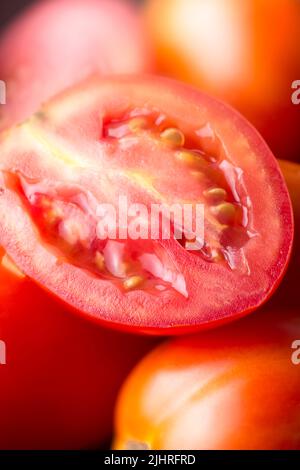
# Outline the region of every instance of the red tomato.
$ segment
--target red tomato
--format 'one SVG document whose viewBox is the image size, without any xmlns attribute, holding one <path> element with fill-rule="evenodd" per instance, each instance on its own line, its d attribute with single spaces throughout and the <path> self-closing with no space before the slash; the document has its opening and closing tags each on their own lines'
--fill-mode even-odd
<svg viewBox="0 0 300 470">
<path fill-rule="evenodd" d="M 293 205 L 294 213 L 295 227 L 294 246 L 290 264 L 282 283 L 276 293 L 268 304 L 269 309 L 281 307 L 299 310 L 300 306 L 298 291 L 299 287 L 300 252 L 300 165 L 296 163 L 282 160 L 279 163 L 287 184 Z"/>
<path fill-rule="evenodd" d="M 0 124 L 2 128 L 24 119 L 38 108 L 40 104 L 58 92 L 82 79 L 92 72 L 97 71 L 102 74 L 113 73 L 136 73 L 148 71 L 152 68 L 149 49 L 135 9 L 130 3 L 122 0 L 44 0 L 32 5 L 8 27 L 0 40 L 0 78 L 7 83 L 7 105 L 0 108 Z"/>
<path fill-rule="evenodd" d="M 293 233 L 292 211 L 286 187 L 276 161 L 260 137 L 242 117 L 226 106 L 184 85 L 164 79 L 128 77 L 100 79 L 96 77 L 53 100 L 31 119 L 7 133 L 0 144 L 1 156 L 0 243 L 16 263 L 28 276 L 85 315 L 91 316 L 94 320 L 132 329 L 137 328 L 158 333 L 174 333 L 217 324 L 243 315 L 261 305 L 273 292 L 283 275 L 291 248 Z M 125 196 L 129 206 L 133 203 L 143 204 L 149 214 L 153 204 L 189 203 L 193 210 L 200 202 L 205 209 L 204 232 L 204 246 L 198 231 L 193 252 L 183 224 L 178 221 L 176 231 L 172 226 L 170 240 L 160 236 L 153 240 L 148 230 L 147 240 L 125 235 L 124 240 L 119 234 L 120 222 L 107 222 L 116 229 L 117 238 L 110 234 L 102 239 L 98 232 L 99 220 L 98 207 L 102 202 L 118 209 L 119 196 Z M 140 220 L 136 213 L 131 217 L 134 223 Z"/>
<path fill-rule="evenodd" d="M 287 161 L 281 160 L 279 163 L 287 184 L 288 189 L 290 194 L 293 206 L 296 226 L 300 231 L 300 164 L 295 163 Z"/>
<path fill-rule="evenodd" d="M 300 449 L 299 427 L 300 423 L 300 316 L 283 311 L 277 314 L 273 312 L 267 313 L 260 312 L 233 325 L 197 335 L 184 337 L 162 345 L 148 355 L 134 370 L 125 383 L 118 401 L 116 417 L 115 449 L 199 449 L 224 450 L 233 449 L 251 450 L 268 449 Z"/>
<path fill-rule="evenodd" d="M 154 0 L 148 0 L 146 15 L 148 29 L 155 45 L 159 68 L 161 72 L 194 84 L 230 103 L 238 109 L 257 127 L 271 147 L 275 155 L 280 158 L 299 159 L 300 151 L 299 129 L 300 125 L 300 106 L 292 104 L 292 83 L 300 78 L 300 2 L 296 0 Z"/>
<path fill-rule="evenodd" d="M 153 342 L 144 338 L 108 331 L 84 321 L 66 310 L 20 273 L 9 261 L 6 255 L 3 259 L 1 254 L 2 262 L 0 269 L 0 339 L 6 350 L 6 365 L 0 364 L 0 406 L 1 410 L 0 449 L 78 449 L 98 447 L 111 437 L 113 407 L 117 392 L 122 382 L 137 360 L 149 349 Z"/>
</svg>

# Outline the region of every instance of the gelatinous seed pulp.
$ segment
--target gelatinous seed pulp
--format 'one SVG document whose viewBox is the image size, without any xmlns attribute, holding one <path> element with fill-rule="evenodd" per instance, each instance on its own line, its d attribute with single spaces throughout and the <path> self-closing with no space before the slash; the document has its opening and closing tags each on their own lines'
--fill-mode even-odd
<svg viewBox="0 0 300 470">
<path fill-rule="evenodd" d="M 96 231 L 97 219 L 90 204 L 94 197 L 83 188 L 77 186 L 70 189 L 70 185 L 50 183 L 45 181 L 32 181 L 24 176 L 10 175 L 18 181 L 19 192 L 26 201 L 33 218 L 43 237 L 61 251 L 61 258 L 86 269 L 102 280 L 114 281 L 119 288 L 127 292 L 138 289 L 159 293 L 171 288 L 187 297 L 185 281 L 179 268 L 158 241 L 149 240 L 145 249 L 144 241 L 130 240 L 98 240 Z M 243 253 L 243 247 L 249 240 L 251 204 L 242 183 L 241 172 L 221 155 L 213 156 L 206 153 L 199 143 L 203 136 L 199 129 L 187 136 L 167 118 L 155 111 L 144 114 L 135 110 L 131 113 L 108 120 L 104 124 L 101 139 L 118 144 L 128 137 L 136 135 L 138 139 L 148 139 L 169 158 L 179 179 L 187 177 L 196 188 L 197 197 L 189 202 L 194 205 L 205 204 L 205 243 L 199 244 L 199 249 L 195 249 L 196 237 L 185 237 L 183 229 L 180 244 L 188 251 L 193 243 L 192 256 L 199 256 L 206 262 L 222 263 L 233 269 L 246 262 Z M 227 240 L 234 240 L 237 232 L 242 243 L 237 246 Z M 215 136 L 208 137 L 205 133 L 207 149 L 209 137 L 215 143 Z M 156 171 L 152 178 L 160 178 Z M 222 236 L 226 229 L 227 237 Z"/>
</svg>

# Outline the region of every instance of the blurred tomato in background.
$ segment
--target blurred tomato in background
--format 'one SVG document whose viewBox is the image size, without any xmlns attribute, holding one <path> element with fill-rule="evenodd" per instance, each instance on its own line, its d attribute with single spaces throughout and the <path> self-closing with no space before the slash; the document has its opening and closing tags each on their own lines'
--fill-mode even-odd
<svg viewBox="0 0 300 470">
<path fill-rule="evenodd" d="M 95 72 L 102 74 L 125 73 L 143 73 L 152 71 L 152 58 L 147 40 L 136 8 L 132 2 L 123 0 L 41 0 L 32 4 L 7 26 L 0 37 L 0 78 L 6 82 L 7 90 L 7 106 L 0 108 L 0 128 L 4 128 L 27 117 L 37 109 L 40 104 L 62 90 Z"/>
<path fill-rule="evenodd" d="M 6 342 L 6 364 L 0 367 L 0 406 L 1 410 L 0 449 L 76 449 L 100 447 L 104 442 L 108 444 L 111 435 L 113 411 L 117 392 L 126 376 L 135 364 L 154 344 L 154 339 L 141 337 L 110 331 L 83 320 L 60 304 L 16 269 L 7 256 L 2 251 L 0 269 L 0 339 Z"/>
<path fill-rule="evenodd" d="M 300 77 L 300 2 L 296 0 L 147 0 L 145 13 L 147 30 L 150 34 L 154 43 L 160 72 L 193 84 L 233 105 L 253 123 L 266 139 L 277 158 L 300 159 L 300 141 L 299 137 L 300 119 L 300 107 L 292 103 L 292 83 Z"/>
<path fill-rule="evenodd" d="M 294 238 L 294 245 L 290 262 L 288 269 L 284 278 L 278 289 L 268 303 L 266 307 L 272 309 L 280 307 L 286 309 L 290 309 L 299 311 L 300 307 L 300 301 L 298 292 L 300 263 L 300 164 L 288 161 L 280 160 L 280 166 L 283 174 L 290 194 L 294 212 L 295 229 Z"/>
<path fill-rule="evenodd" d="M 116 416 L 115 449 L 194 449 L 202 450 L 239 449 L 243 450 L 264 449 L 300 449 L 299 423 L 300 419 L 300 374 L 296 364 L 300 355 L 293 347 L 295 338 L 299 338 L 300 320 L 298 312 L 280 311 L 260 312 L 226 327 L 198 335 L 191 335 L 168 342 L 155 349 L 138 365 L 126 381 L 119 398 Z"/>
</svg>

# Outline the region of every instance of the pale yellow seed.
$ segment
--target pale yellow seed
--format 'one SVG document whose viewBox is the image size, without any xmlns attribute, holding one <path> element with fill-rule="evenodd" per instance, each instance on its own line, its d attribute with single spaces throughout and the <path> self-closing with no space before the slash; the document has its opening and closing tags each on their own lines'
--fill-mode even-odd
<svg viewBox="0 0 300 470">
<path fill-rule="evenodd" d="M 147 128 L 149 124 L 147 118 L 143 117 L 135 117 L 130 120 L 128 124 L 129 129 L 133 132 L 137 132 L 139 131 Z"/>
<path fill-rule="evenodd" d="M 21 279 L 25 278 L 25 274 L 19 269 L 11 258 L 6 254 L 4 254 L 1 261 L 2 267 L 9 271 L 11 273 L 15 276 Z"/>
<path fill-rule="evenodd" d="M 51 202 L 49 198 L 45 197 L 44 196 L 41 200 L 41 207 L 45 209 L 52 207 L 53 203 Z"/>
<path fill-rule="evenodd" d="M 145 279 L 141 276 L 136 275 L 136 276 L 129 277 L 129 278 L 124 281 L 124 287 L 126 290 L 130 290 L 135 289 L 139 287 L 143 284 L 144 280 Z"/>
<path fill-rule="evenodd" d="M 207 162 L 204 158 L 197 154 L 187 150 L 179 151 L 176 155 L 177 160 L 190 167 L 194 168 L 198 168 L 205 169 L 207 166 Z"/>
<path fill-rule="evenodd" d="M 191 173 L 192 177 L 198 181 L 199 182 L 203 182 L 206 178 L 206 176 L 204 172 L 200 171 L 193 170 L 192 172 L 191 170 Z"/>
<path fill-rule="evenodd" d="M 217 202 L 221 202 L 225 200 L 227 196 L 227 193 L 225 189 L 221 188 L 214 188 L 203 192 L 205 193 L 204 194 L 204 196 L 212 202 L 217 203 Z"/>
<path fill-rule="evenodd" d="M 56 223 L 60 220 L 61 220 L 63 216 L 63 212 L 59 209 L 54 207 L 51 208 L 53 209 L 49 209 L 46 213 L 46 217 L 47 223 L 51 224 L 51 225 Z"/>
<path fill-rule="evenodd" d="M 212 260 L 215 262 L 219 262 L 224 260 L 224 256 L 222 252 L 216 249 L 213 249 L 212 252 Z"/>
<path fill-rule="evenodd" d="M 166 128 L 160 135 L 160 139 L 164 142 L 173 147 L 181 147 L 184 145 L 185 141 L 185 137 L 183 133 L 179 129 L 175 128 Z"/>
<path fill-rule="evenodd" d="M 103 271 L 105 267 L 105 262 L 103 254 L 97 251 L 95 257 L 95 262 L 96 266 L 99 271 Z"/>
<path fill-rule="evenodd" d="M 125 274 L 129 272 L 131 267 L 131 264 L 127 261 L 125 261 L 121 263 L 121 271 Z"/>
<path fill-rule="evenodd" d="M 236 209 L 234 205 L 230 203 L 223 203 L 211 208 L 212 213 L 215 215 L 221 224 L 229 224 L 233 222 L 234 222 L 236 215 Z"/>
</svg>

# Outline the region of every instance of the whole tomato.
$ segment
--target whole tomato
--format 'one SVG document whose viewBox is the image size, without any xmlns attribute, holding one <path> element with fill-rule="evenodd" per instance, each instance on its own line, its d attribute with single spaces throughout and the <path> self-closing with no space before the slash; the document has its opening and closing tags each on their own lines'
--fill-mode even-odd
<svg viewBox="0 0 300 470">
<path fill-rule="evenodd" d="M 300 419 L 300 313 L 290 313 L 283 310 L 279 312 L 258 312 L 253 316 L 217 330 L 192 336 L 188 336 L 165 343 L 152 352 L 140 363 L 127 380 L 121 393 L 117 408 L 115 449 L 147 448 L 152 449 L 209 449 L 213 450 L 226 449 L 300 449 L 300 437 L 299 433 Z"/>
<path fill-rule="evenodd" d="M 85 321 L 68 311 L 22 274 L 11 262 L 7 256 L 1 253 L 2 263 L 0 267 L 0 339 L 1 343 L 0 372 L 0 403 L 1 415 L 0 438 L 0 449 L 78 449 L 99 447 L 110 438 L 114 403 L 118 389 L 130 370 L 139 358 L 150 348 L 153 340 L 107 330 Z"/>
<path fill-rule="evenodd" d="M 148 0 L 146 11 L 146 22 L 155 45 L 159 68 L 161 72 L 194 84 L 230 103 L 243 113 L 257 128 L 265 138 L 277 157 L 288 159 L 299 159 L 300 151 L 299 129 L 300 125 L 300 106 L 292 103 L 292 95 L 298 91 L 291 88 L 295 81 L 300 79 L 300 1 L 294 0 Z"/>
<path fill-rule="evenodd" d="M 34 3 L 9 24 L 0 37 L 0 79 L 5 81 L 7 90 L 6 106 L 0 106 L 0 128 L 4 128 L 27 117 L 38 108 L 40 104 L 67 87 L 95 72 L 102 74 L 120 73 L 144 73 L 152 70 L 152 60 L 147 41 L 134 5 L 129 2 L 121 0 L 43 0 Z"/>
<path fill-rule="evenodd" d="M 300 262 L 300 164 L 288 161 L 281 160 L 279 163 L 287 184 L 293 206 L 295 226 L 294 245 L 290 263 L 285 276 L 281 284 L 275 294 L 267 304 L 268 308 L 272 309 L 280 306 L 283 308 L 296 309 L 300 309 L 300 303 L 298 294 Z"/>
<path fill-rule="evenodd" d="M 283 174 L 285 178 L 290 195 L 294 211 L 294 215 L 295 219 L 296 229 L 300 230 L 300 164 L 295 163 L 287 161 L 282 160 L 279 162 Z"/>
</svg>

